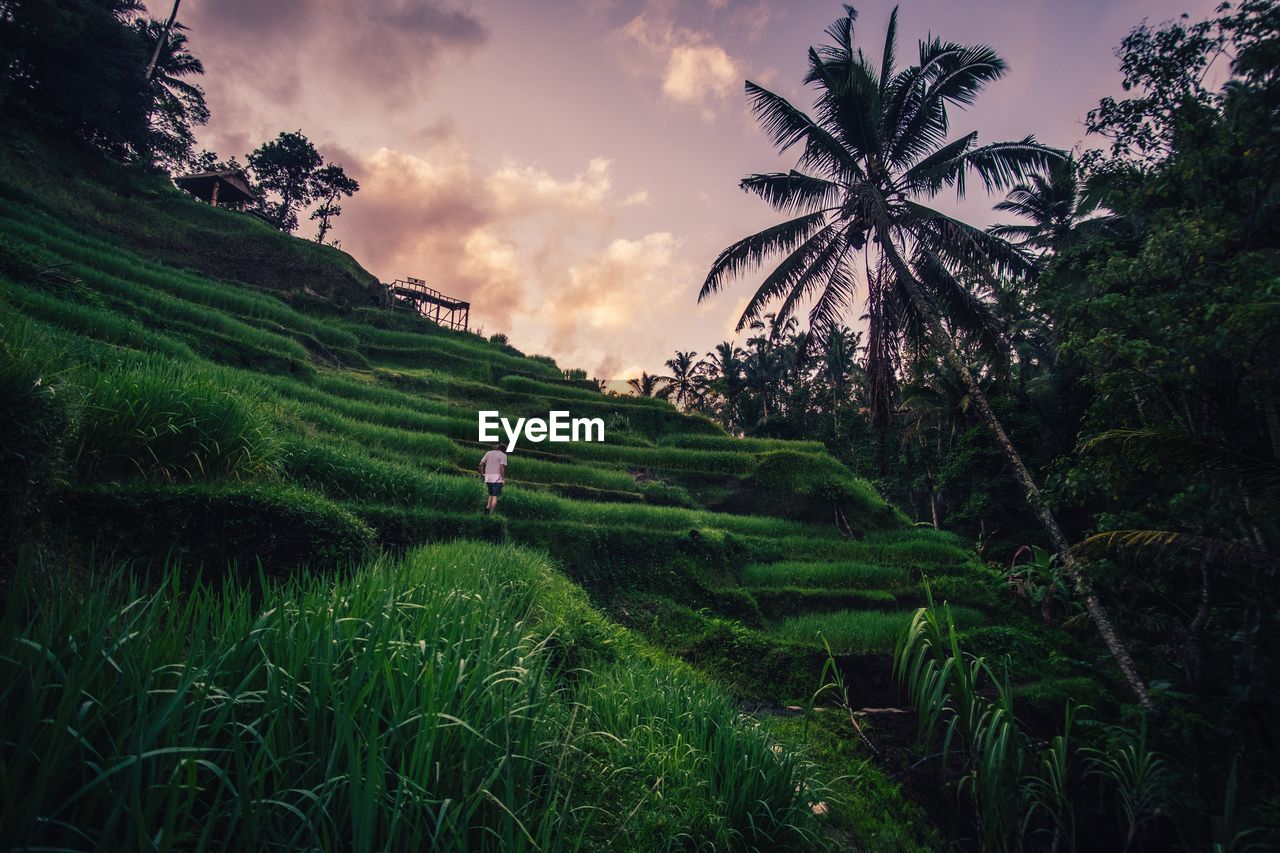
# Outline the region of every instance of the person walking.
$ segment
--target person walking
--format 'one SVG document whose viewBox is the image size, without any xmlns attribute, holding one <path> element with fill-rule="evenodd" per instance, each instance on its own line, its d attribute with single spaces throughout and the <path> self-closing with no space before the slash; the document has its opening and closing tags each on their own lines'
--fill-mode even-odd
<svg viewBox="0 0 1280 853">
<path fill-rule="evenodd" d="M 490 515 L 495 511 L 505 480 L 505 475 L 507 467 L 507 456 L 502 450 L 500 444 L 495 443 L 492 448 L 483 455 L 477 468 L 487 486 L 488 496 L 485 512 Z"/>
</svg>

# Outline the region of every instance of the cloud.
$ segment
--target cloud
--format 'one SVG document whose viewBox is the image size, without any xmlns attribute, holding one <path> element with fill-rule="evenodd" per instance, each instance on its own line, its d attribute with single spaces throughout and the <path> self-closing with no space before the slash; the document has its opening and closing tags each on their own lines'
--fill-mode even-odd
<svg viewBox="0 0 1280 853">
<path fill-rule="evenodd" d="M 642 357 L 659 361 L 677 342 L 666 339 L 662 331 L 670 326 L 666 319 L 677 302 L 689 296 L 694 271 L 679 253 L 680 242 L 670 231 L 656 231 L 635 239 L 619 238 L 571 266 L 562 285 L 556 288 L 549 301 L 550 335 L 564 348 L 570 348 L 567 356 L 603 377 L 615 378 L 622 366 L 619 361 L 601 357 L 600 352 L 627 352 L 631 358 Z"/>
<path fill-rule="evenodd" d="M 620 29 L 623 38 L 637 45 L 661 67 L 661 92 L 669 100 L 698 109 L 704 120 L 711 121 L 728 96 L 739 86 L 744 76 L 742 64 L 704 33 L 668 22 L 655 22 L 642 12 Z"/>
<path fill-rule="evenodd" d="M 543 169 L 530 165 L 519 165 L 509 160 L 489 178 L 488 187 L 500 207 L 511 213 L 521 213 L 558 208 L 597 212 L 612 186 L 610 175 L 611 163 L 609 159 L 599 157 L 590 160 L 585 170 L 567 180 L 559 180 Z"/>
<path fill-rule="evenodd" d="M 622 347 L 635 360 L 637 347 L 656 359 L 670 347 L 653 333 L 676 299 L 688 297 L 693 272 L 679 255 L 680 241 L 668 230 L 633 236 L 616 234 L 616 211 L 649 201 L 646 189 L 622 197 L 614 193 L 610 159 L 595 157 L 569 175 L 556 174 L 538 165 L 508 160 L 486 172 L 448 121 L 442 121 L 421 148 L 412 153 L 382 147 L 365 154 L 340 146 L 321 146 L 328 159 L 341 163 L 362 185 L 356 201 L 346 206 L 335 230 L 346 248 L 385 282 L 406 275 L 423 278 L 442 292 L 472 301 L 472 322 L 491 331 L 505 331 L 531 351 L 553 350 L 571 366 L 582 366 L 610 373 L 621 367 L 600 362 L 600 353 Z"/>
<path fill-rule="evenodd" d="M 229 147 L 228 126 L 259 141 L 280 131 L 282 106 L 288 128 L 304 126 L 310 134 L 355 124 L 378 125 L 390 115 L 411 114 L 446 61 L 470 55 L 489 42 L 489 30 L 475 13 L 448 0 L 391 0 L 355 5 L 339 0 L 221 0 L 182 6 L 180 20 L 189 26 L 193 50 L 200 56 L 208 72 L 202 80 L 214 117 L 209 140 Z M 223 150 L 222 154 L 244 154 L 242 150 Z"/>
<path fill-rule="evenodd" d="M 720 47 L 716 45 L 691 43 L 672 46 L 663 81 L 663 92 L 672 99 L 691 104 L 702 104 L 709 98 L 724 98 L 741 77 L 737 63 Z"/>
</svg>

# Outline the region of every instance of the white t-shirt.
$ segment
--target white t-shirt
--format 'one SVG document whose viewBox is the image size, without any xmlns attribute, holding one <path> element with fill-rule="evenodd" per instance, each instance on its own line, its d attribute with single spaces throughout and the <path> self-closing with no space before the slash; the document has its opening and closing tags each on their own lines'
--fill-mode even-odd
<svg viewBox="0 0 1280 853">
<path fill-rule="evenodd" d="M 484 474 L 484 482 L 489 483 L 503 482 L 502 468 L 507 464 L 507 455 L 499 450 L 491 449 L 485 453 L 481 460 L 481 464 Z"/>
</svg>

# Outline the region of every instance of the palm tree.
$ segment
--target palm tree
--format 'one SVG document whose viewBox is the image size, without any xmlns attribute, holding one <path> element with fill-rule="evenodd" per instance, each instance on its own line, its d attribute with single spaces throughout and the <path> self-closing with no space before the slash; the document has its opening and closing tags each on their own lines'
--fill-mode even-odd
<svg viewBox="0 0 1280 853">
<path fill-rule="evenodd" d="M 831 325 L 826 328 L 818 339 L 821 360 L 817 376 L 830 392 L 833 421 L 833 435 L 838 441 L 840 428 L 839 413 L 840 401 L 848 396 L 849 384 L 860 370 L 857 361 L 857 353 L 861 346 L 861 333 L 854 333 L 844 325 Z"/>
<path fill-rule="evenodd" d="M 184 25 L 171 21 L 167 23 L 149 19 L 140 19 L 134 23 L 145 43 L 154 50 L 148 81 L 154 99 L 151 116 L 155 139 L 153 145 L 170 165 L 186 165 L 194 139 L 191 126 L 206 124 L 210 116 L 202 88 L 186 79 L 205 74 L 202 62 L 190 52 Z"/>
<path fill-rule="evenodd" d="M 677 351 L 673 358 L 666 360 L 665 365 L 671 373 L 669 384 L 659 392 L 660 396 L 673 399 L 679 408 L 686 409 L 697 400 L 702 390 L 703 384 L 702 362 L 698 358 L 696 351 Z"/>
<path fill-rule="evenodd" d="M 948 457 L 960 434 L 968 425 L 973 407 L 973 396 L 967 384 L 949 363 L 930 357 L 918 359 L 913 368 L 916 377 L 905 386 L 902 401 L 903 428 L 901 438 L 905 451 L 913 442 L 922 449 L 926 460 L 932 456 L 934 464 Z M 924 465 L 931 518 L 934 528 L 940 528 L 942 496 L 938 492 L 939 473 L 927 460 Z M 969 366 L 985 393 L 994 384 L 989 374 L 983 375 L 981 363 L 974 363 Z M 933 445 L 933 454 L 928 453 L 931 438 Z"/>
<path fill-rule="evenodd" d="M 853 46 L 855 11 L 846 5 L 846 14 L 826 30 L 834 43 L 810 51 L 806 83 L 816 85 L 816 120 L 778 95 L 748 80 L 745 87 L 753 110 L 780 153 L 799 146 L 798 167 L 786 173 L 752 174 L 740 184 L 792 218 L 728 246 L 715 260 L 698 296 L 701 301 L 720 290 L 729 279 L 757 269 L 766 257 L 782 256 L 749 301 L 740 321 L 743 326 L 780 300 L 777 316 L 786 318 L 811 299 L 808 322 L 819 330 L 837 322 L 851 307 L 859 282 L 864 288 L 870 339 L 867 360 L 873 420 L 882 431 L 889 416 L 904 343 L 929 338 L 966 383 L 979 414 L 1007 458 L 1030 503 L 1126 679 L 1145 706 L 1149 703 L 1146 689 L 1098 598 L 1087 590 L 1066 538 L 961 355 L 955 337 L 969 337 L 989 358 L 1005 351 L 997 325 L 986 305 L 965 285 L 989 281 L 994 274 L 1027 275 L 1032 263 L 1010 242 L 951 217 L 925 204 L 948 187 L 962 194 L 971 173 L 990 191 L 1010 187 L 1064 159 L 1064 153 L 1037 143 L 1034 138 L 976 146 L 976 132 L 948 141 L 948 108 L 971 104 L 986 85 L 1004 75 L 1006 64 L 990 47 L 953 44 L 934 38 L 920 43 L 918 64 L 896 69 L 896 8 L 891 16 L 879 64 Z"/>
<path fill-rule="evenodd" d="M 666 385 L 670 382 L 670 378 L 657 375 L 652 375 L 642 371 L 640 377 L 628 379 L 627 383 L 638 396 L 647 397 L 653 397 L 658 396 Z"/>
<path fill-rule="evenodd" d="M 748 349 L 742 366 L 745 384 L 753 391 L 762 408 L 760 423 L 765 425 L 770 419 L 770 402 L 778 385 L 784 377 L 785 365 L 774 345 L 794 334 L 797 324 L 796 317 L 780 318 L 771 313 L 750 321 L 750 328 L 758 334 L 747 341 Z"/>
<path fill-rule="evenodd" d="M 1027 219 L 1029 223 L 998 225 L 989 229 L 993 235 L 1037 249 L 1055 249 L 1083 233 L 1100 231 L 1112 226 L 1118 221 L 1114 215 L 1100 214 L 1100 195 L 1080 182 L 1079 167 L 1074 158 L 1068 158 L 1050 168 L 1048 174 L 1032 174 L 1028 181 L 1016 184 L 1008 192 L 1005 199 L 994 206 L 996 210 L 1015 214 Z"/>
<path fill-rule="evenodd" d="M 703 363 L 707 387 L 718 399 L 718 419 L 725 428 L 737 428 L 740 424 L 739 411 L 741 407 L 741 400 L 745 387 L 743 379 L 743 361 L 745 357 L 743 350 L 728 340 L 717 345 L 713 351 L 709 352 Z"/>
</svg>

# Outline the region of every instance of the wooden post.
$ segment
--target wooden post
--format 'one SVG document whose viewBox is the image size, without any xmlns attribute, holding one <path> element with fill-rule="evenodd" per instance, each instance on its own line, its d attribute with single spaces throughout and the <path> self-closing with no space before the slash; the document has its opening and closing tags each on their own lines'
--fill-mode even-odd
<svg viewBox="0 0 1280 853">
<path fill-rule="evenodd" d="M 210 202 L 212 207 L 218 207 L 218 202 L 220 186 L 220 180 L 215 177 L 214 179 Z"/>
</svg>

